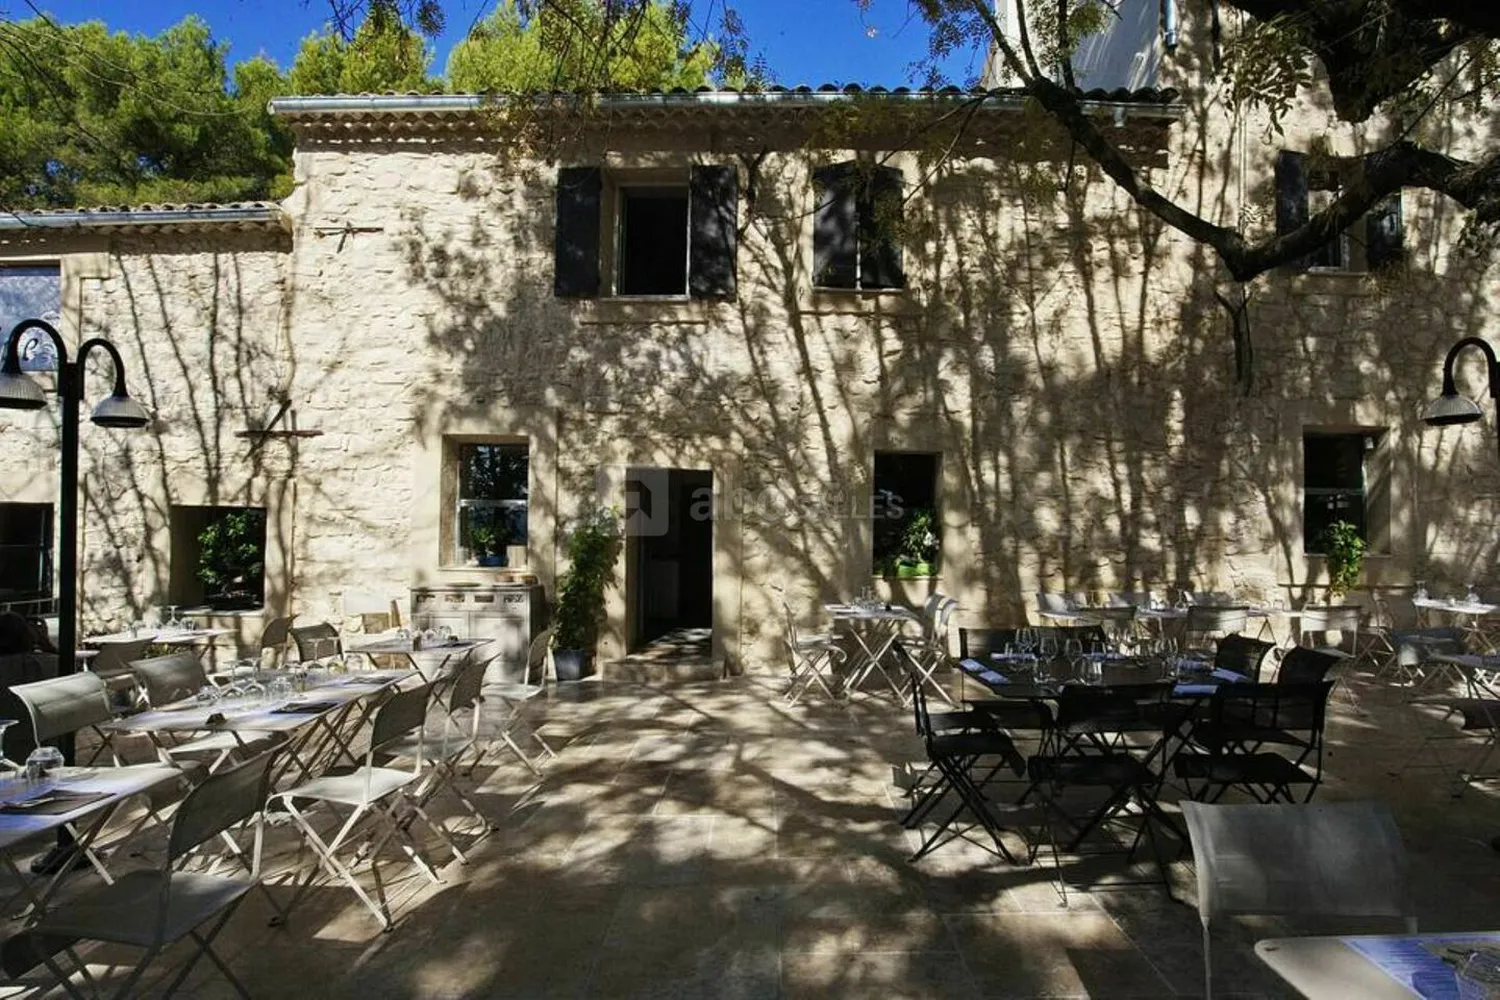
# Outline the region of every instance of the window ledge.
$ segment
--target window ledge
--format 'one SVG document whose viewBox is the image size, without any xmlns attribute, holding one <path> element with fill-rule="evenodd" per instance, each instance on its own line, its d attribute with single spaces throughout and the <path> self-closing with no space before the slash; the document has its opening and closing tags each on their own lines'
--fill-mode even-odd
<svg viewBox="0 0 1500 1000">
<path fill-rule="evenodd" d="M 890 315 L 901 316 L 916 316 L 922 307 L 921 298 L 913 288 L 872 290 L 824 288 L 814 287 L 810 296 L 799 305 L 799 312 L 817 314 L 846 314 L 868 316 Z"/>
<path fill-rule="evenodd" d="M 622 297 L 581 300 L 576 303 L 575 314 L 579 322 L 585 324 L 626 324 L 641 323 L 708 324 L 716 321 L 727 305 L 723 300 L 695 299 L 674 296 L 670 297 Z"/>
</svg>

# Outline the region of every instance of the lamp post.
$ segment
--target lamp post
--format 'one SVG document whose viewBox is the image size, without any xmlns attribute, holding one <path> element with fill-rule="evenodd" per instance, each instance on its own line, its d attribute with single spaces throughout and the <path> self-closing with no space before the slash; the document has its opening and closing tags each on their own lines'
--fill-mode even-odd
<svg viewBox="0 0 1500 1000">
<path fill-rule="evenodd" d="M 1457 393 L 1454 375 L 1455 361 L 1467 347 L 1477 347 L 1486 359 L 1489 391 L 1492 399 L 1500 406 L 1500 360 L 1488 342 L 1478 337 L 1465 337 L 1453 345 L 1445 359 L 1441 395 L 1429 405 L 1424 413 L 1424 422 L 1432 426 L 1448 426 L 1468 424 L 1480 420 L 1483 413 L 1478 403 Z M 1492 849 L 1500 852 L 1500 835 L 1490 841 Z"/>
<path fill-rule="evenodd" d="M 1441 395 L 1428 406 L 1424 414 L 1424 420 L 1428 425 L 1437 426 L 1461 425 L 1478 421 L 1482 416 L 1482 410 L 1478 403 L 1458 393 L 1455 382 L 1454 369 L 1457 359 L 1466 348 L 1477 347 L 1486 358 L 1490 397 L 1500 405 L 1500 360 L 1488 342 L 1478 337 L 1465 337 L 1453 345 L 1445 359 Z"/>
<path fill-rule="evenodd" d="M 58 360 L 57 378 L 62 410 L 61 416 L 58 580 L 59 631 L 58 652 L 60 674 L 76 671 L 77 626 L 78 450 L 79 412 L 84 385 L 85 363 L 93 349 L 101 349 L 110 356 L 114 371 L 114 391 L 92 411 L 91 420 L 102 428 L 133 429 L 146 426 L 150 419 L 144 408 L 127 394 L 123 362 L 115 346 L 103 338 L 90 338 L 79 347 L 76 358 L 69 362 L 64 342 L 55 327 L 40 319 L 26 319 L 15 326 L 9 334 L 0 371 L 0 409 L 37 410 L 47 405 L 41 385 L 21 371 L 19 352 L 21 338 L 28 330 L 39 329 L 51 338 Z"/>
</svg>

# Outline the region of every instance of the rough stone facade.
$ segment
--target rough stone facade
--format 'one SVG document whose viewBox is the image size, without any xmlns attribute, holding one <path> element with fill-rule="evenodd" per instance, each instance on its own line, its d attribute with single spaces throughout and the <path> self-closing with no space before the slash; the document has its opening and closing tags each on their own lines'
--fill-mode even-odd
<svg viewBox="0 0 1500 1000">
<path fill-rule="evenodd" d="M 960 623 L 1019 622 L 1039 587 L 1077 591 L 1183 586 L 1295 602 L 1321 599 L 1322 560 L 1302 553 L 1302 435 L 1306 428 L 1378 430 L 1385 506 L 1366 589 L 1399 596 L 1419 577 L 1441 591 L 1497 583 L 1494 522 L 1500 487 L 1493 422 L 1437 433 L 1419 422 L 1448 346 L 1494 318 L 1495 271 L 1454 254 L 1455 207 L 1409 191 L 1404 212 L 1410 267 L 1394 278 L 1338 273 L 1272 274 L 1253 285 L 1253 382 L 1240 385 L 1211 253 L 1140 213 L 1109 181 L 1053 152 L 1011 156 L 1029 125 L 1017 109 L 940 163 L 917 149 L 896 155 L 913 193 L 905 208 L 907 291 L 890 293 L 820 292 L 811 288 L 811 164 L 864 152 L 801 151 L 806 133 L 773 141 L 697 124 L 648 130 L 582 128 L 578 142 L 526 155 L 481 129 L 300 129 L 289 232 L 35 235 L 0 245 L 0 259 L 61 259 L 69 340 L 104 332 L 122 348 L 134 391 L 158 418 L 148 435 L 85 430 L 85 627 L 118 624 L 163 601 L 170 575 L 167 519 L 172 504 L 249 503 L 269 509 L 267 611 L 336 618 L 346 590 L 404 600 L 410 586 L 492 579 L 492 570 L 444 565 L 452 441 L 526 440 L 531 454 L 529 565 L 551 596 L 563 551 L 559 526 L 591 500 L 619 503 L 627 466 L 711 469 L 720 506 L 714 541 L 715 648 L 739 668 L 775 663 L 782 594 L 805 613 L 871 585 L 869 492 L 875 450 L 940 451 L 941 579 L 885 584 L 916 603 L 937 586 L 961 601 Z M 608 170 L 683 169 L 696 162 L 737 163 L 740 173 L 738 295 L 729 302 L 568 301 L 553 297 L 554 185 L 559 164 L 600 163 Z M 1190 86 L 1181 123 L 1136 122 L 1154 182 L 1219 221 L 1271 225 L 1271 164 L 1279 147 L 1357 151 L 1364 136 L 1310 114 L 1273 143 L 1261 119 L 1227 112 L 1213 89 Z M 55 490 L 53 412 L 0 418 L 0 500 L 48 499 Z M 623 652 L 626 578 L 622 562 L 601 655 Z M 1162 71 L 1190 83 L 1201 58 L 1187 46 Z M 287 400 L 278 435 L 246 435 Z"/>
</svg>

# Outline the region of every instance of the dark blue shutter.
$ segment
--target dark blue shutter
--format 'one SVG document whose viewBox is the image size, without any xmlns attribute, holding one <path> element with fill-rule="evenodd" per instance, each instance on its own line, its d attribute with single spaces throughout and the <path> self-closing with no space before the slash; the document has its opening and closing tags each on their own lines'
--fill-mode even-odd
<svg viewBox="0 0 1500 1000">
<path fill-rule="evenodd" d="M 902 216 L 904 189 L 902 171 L 893 167 L 877 166 L 873 171 L 858 208 L 858 222 L 860 261 L 859 285 L 864 289 L 892 289 L 905 287 L 905 280 L 902 265 L 900 222 Z"/>
<path fill-rule="evenodd" d="M 857 175 L 853 163 L 842 163 L 816 169 L 813 176 L 817 201 L 814 218 L 813 284 L 819 288 L 857 288 L 858 243 L 857 232 Z"/>
<path fill-rule="evenodd" d="M 600 245 L 602 173 L 599 167 L 572 167 L 559 169 L 556 196 L 555 262 L 554 291 L 557 297 L 585 298 L 597 295 L 600 287 L 599 253 Z"/>
<path fill-rule="evenodd" d="M 1366 217 L 1366 253 L 1368 270 L 1373 271 L 1400 265 L 1405 261 L 1404 230 L 1401 192 L 1397 190 L 1373 207 Z"/>
<path fill-rule="evenodd" d="M 690 244 L 689 251 L 689 292 L 694 297 L 734 297 L 736 290 L 737 171 L 734 166 L 705 165 L 692 167 L 690 174 L 689 215 Z"/>
<path fill-rule="evenodd" d="M 1276 222 L 1278 235 L 1296 230 L 1306 223 L 1309 217 L 1308 173 L 1305 154 L 1282 149 L 1278 153 L 1275 165 L 1276 205 Z M 1301 259 L 1287 264 L 1288 269 L 1299 271 L 1306 270 L 1309 265 L 1308 259 Z"/>
</svg>

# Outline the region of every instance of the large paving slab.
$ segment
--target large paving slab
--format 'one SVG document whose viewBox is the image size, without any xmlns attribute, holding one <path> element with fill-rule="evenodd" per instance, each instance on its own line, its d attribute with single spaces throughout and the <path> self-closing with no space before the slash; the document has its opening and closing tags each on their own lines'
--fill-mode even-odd
<svg viewBox="0 0 1500 1000">
<path fill-rule="evenodd" d="M 284 927 L 269 927 L 270 904 L 252 895 L 221 938 L 223 955 L 256 997 L 401 998 L 1008 998 L 1139 998 L 1202 995 L 1201 946 L 1191 867 L 1169 840 L 1175 903 L 1158 887 L 1124 884 L 1148 867 L 1063 857 L 1069 886 L 1061 893 L 1048 854 L 1031 867 L 1012 867 L 972 842 L 955 840 L 915 864 L 908 859 L 922 835 L 897 823 L 906 803 L 900 781 L 922 758 L 908 709 L 874 695 L 832 705 L 813 699 L 790 709 L 779 700 L 780 679 L 748 677 L 724 681 L 656 684 L 610 681 L 566 686 L 532 707 L 558 754 L 536 777 L 503 754 L 495 754 L 467 781 L 496 829 L 479 839 L 457 810 L 439 805 L 470 863 L 445 863 L 436 887 L 392 855 L 381 867 L 397 924 L 386 934 L 339 884 L 320 883 Z M 1441 732 L 1441 722 L 1361 678 L 1335 706 L 1323 799 L 1378 797 L 1393 805 L 1410 850 L 1422 925 L 1430 930 L 1500 928 L 1500 857 L 1488 844 L 1500 830 L 1500 802 L 1482 785 L 1456 799 L 1443 771 L 1406 768 L 1426 732 Z M 1289 995 L 1251 952 L 1255 939 L 1289 930 L 1282 920 L 1237 920 L 1216 931 L 1216 995 L 1269 1000 Z M 284 900 L 301 855 L 290 827 L 274 824 L 267 833 L 267 867 L 272 896 Z M 189 977 L 183 995 L 206 1000 L 234 995 L 206 962 Z M 114 980 L 131 953 L 100 949 L 87 953 L 94 975 Z M 177 948 L 147 980 L 142 995 L 155 996 L 187 952 Z M 133 863 L 122 849 L 111 860 L 119 868 Z"/>
</svg>

